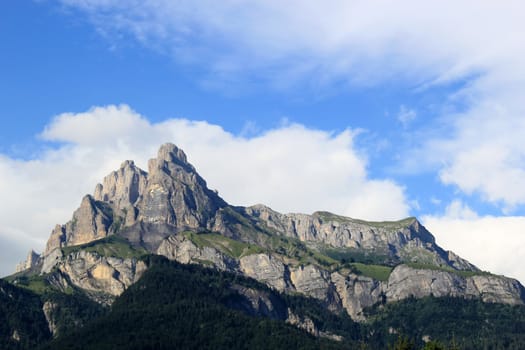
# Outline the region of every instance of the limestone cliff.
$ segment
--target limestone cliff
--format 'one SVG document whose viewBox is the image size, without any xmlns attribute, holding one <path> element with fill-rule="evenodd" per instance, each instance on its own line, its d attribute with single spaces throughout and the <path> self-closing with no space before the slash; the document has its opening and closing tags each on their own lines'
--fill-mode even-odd
<svg viewBox="0 0 525 350">
<path fill-rule="evenodd" d="M 200 177 L 192 165 L 188 163 L 185 153 L 174 145 L 166 144 L 159 149 L 158 157 L 149 161 L 148 185 L 144 194 L 142 202 L 138 204 L 139 210 L 139 218 L 145 222 L 170 224 L 180 229 L 199 229 L 207 227 L 219 208 L 227 205 L 215 192 L 208 189 L 205 180 Z"/>
<path fill-rule="evenodd" d="M 110 232 L 110 228 L 113 221 L 113 215 L 111 207 L 106 202 L 97 201 L 90 195 L 86 195 L 82 200 L 79 208 L 74 212 L 72 220 L 63 226 L 57 225 L 53 231 L 50 238 L 47 243 L 44 255 L 50 254 L 55 249 L 60 247 L 77 245 L 89 242 L 106 237 Z"/>
<path fill-rule="evenodd" d="M 28 254 L 26 260 L 20 263 L 16 266 L 16 272 L 21 272 L 26 270 L 30 270 L 36 267 L 40 262 L 40 255 L 35 252 L 35 251 L 31 250 Z"/>
<path fill-rule="evenodd" d="M 119 296 L 125 289 L 138 280 L 146 268 L 145 264 L 141 261 L 134 259 L 124 259 L 116 257 L 104 257 L 97 254 L 84 251 L 79 251 L 66 256 L 57 266 L 58 271 L 67 276 L 70 282 L 74 285 L 88 291 L 98 292 L 102 291 L 112 296 Z"/>
<path fill-rule="evenodd" d="M 367 222 L 336 215 L 326 212 L 317 212 L 312 215 L 298 214 L 282 214 L 262 205 L 256 205 L 245 209 L 248 214 L 261 220 L 267 227 L 285 235 L 305 241 L 321 242 L 332 247 L 341 248 L 352 248 L 383 253 L 389 255 L 398 261 L 412 260 L 440 265 L 448 265 L 461 270 L 475 270 L 476 267 L 451 252 L 446 252 L 436 244 L 435 239 L 415 218 L 410 218 L 396 222 Z"/>
<path fill-rule="evenodd" d="M 236 259 L 229 257 L 218 249 L 207 246 L 199 247 L 189 239 L 178 236 L 171 236 L 162 243 L 157 253 L 183 263 L 196 263 L 212 265 L 221 270 L 240 273 L 260 281 L 281 292 L 300 293 L 320 300 L 331 310 L 345 309 L 353 319 L 364 320 L 362 312 L 364 308 L 380 303 L 396 301 L 411 297 L 421 298 L 427 296 L 441 297 L 446 296 L 469 298 L 478 298 L 486 302 L 495 302 L 515 305 L 524 303 L 523 294 L 525 290 L 518 281 L 506 277 L 493 275 L 476 270 L 468 271 L 429 265 L 416 268 L 403 264 L 396 266 L 385 281 L 365 276 L 361 273 L 346 269 L 332 270 L 313 263 L 305 265 L 291 258 L 275 253 L 253 253 Z"/>
</svg>

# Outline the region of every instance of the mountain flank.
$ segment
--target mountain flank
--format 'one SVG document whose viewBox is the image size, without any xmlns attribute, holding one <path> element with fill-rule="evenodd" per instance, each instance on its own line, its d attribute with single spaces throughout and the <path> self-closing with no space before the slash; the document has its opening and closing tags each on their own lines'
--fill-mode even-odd
<svg viewBox="0 0 525 350">
<path fill-rule="evenodd" d="M 147 257 L 156 254 L 181 264 L 197 264 L 216 271 L 255 280 L 268 288 L 267 292 L 242 286 L 230 286 L 253 310 L 243 309 L 248 314 L 274 318 L 303 330 L 315 337 L 326 337 L 336 342 L 349 337 L 320 329 L 318 320 L 293 311 L 287 302 L 264 293 L 306 297 L 334 316 L 343 313 L 351 320 L 366 323 L 375 318 L 370 310 L 409 301 L 430 298 L 455 298 L 467 301 L 522 307 L 525 303 L 525 289 L 517 280 L 485 272 L 455 254 L 440 247 L 431 233 L 415 218 L 407 218 L 399 221 L 369 222 L 320 211 L 312 214 L 281 214 L 264 205 L 244 207 L 230 205 L 215 192 L 207 188 L 206 182 L 188 161 L 184 151 L 169 143 L 161 146 L 156 158 L 149 160 L 147 172 L 137 167 L 132 160 L 124 161 L 119 169 L 106 176 L 101 184 L 97 184 L 93 194 L 85 196 L 69 222 L 54 228 L 42 254 L 30 252 L 27 260 L 19 265 L 15 274 L 8 279 L 11 283 L 41 293 L 62 293 L 66 295 L 79 295 L 102 308 L 108 308 L 125 292 L 137 284 L 150 268 Z M 61 332 L 54 324 L 51 302 L 44 310 L 51 334 L 56 337 Z"/>
</svg>

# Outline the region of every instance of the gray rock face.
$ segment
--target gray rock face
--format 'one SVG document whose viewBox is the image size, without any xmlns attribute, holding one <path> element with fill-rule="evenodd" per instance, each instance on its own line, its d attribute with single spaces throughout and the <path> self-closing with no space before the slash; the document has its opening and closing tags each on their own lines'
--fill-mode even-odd
<svg viewBox="0 0 525 350">
<path fill-rule="evenodd" d="M 206 265 L 206 264 L 211 265 L 223 271 L 238 272 L 239 270 L 239 262 L 223 254 L 217 250 L 211 247 L 205 247 L 199 248 L 190 240 L 182 236 L 174 235 L 164 240 L 159 247 L 157 251 L 157 254 L 167 257 L 168 259 L 177 261 L 181 263 L 196 263 Z"/>
<path fill-rule="evenodd" d="M 94 194 L 94 199 L 100 201 L 111 203 L 117 208 L 125 208 L 132 206 L 136 203 L 146 187 L 147 183 L 147 173 L 135 166 L 133 161 L 127 160 L 121 164 L 119 170 L 113 172 L 104 178 L 103 183 L 96 186 Z"/>
<path fill-rule="evenodd" d="M 466 295 L 472 295 L 475 297 L 480 297 L 484 302 L 501 303 L 516 305 L 520 305 L 524 304 L 525 291 L 518 281 L 516 280 L 499 276 L 485 276 L 473 276 L 466 279 L 467 285 Z"/>
<path fill-rule="evenodd" d="M 412 296 L 418 298 L 431 295 L 437 297 L 448 296 L 459 297 L 478 298 L 486 302 L 496 302 L 514 305 L 523 304 L 522 294 L 523 287 L 521 287 L 518 281 L 500 276 L 488 275 L 478 275 L 467 277 L 463 277 L 456 274 L 444 271 L 414 269 L 404 265 L 400 265 L 394 269 L 389 278 L 385 293 L 388 301 L 394 301 L 404 299 Z"/>
<path fill-rule="evenodd" d="M 392 301 L 404 299 L 412 296 L 418 298 L 431 295 L 438 297 L 445 296 L 460 296 L 464 295 L 466 288 L 466 280 L 457 275 L 443 271 L 415 269 L 402 265 L 395 268 L 389 278 L 386 293 L 387 299 Z"/>
<path fill-rule="evenodd" d="M 288 318 L 286 319 L 286 323 L 290 324 L 304 330 L 309 333 L 316 337 L 320 337 L 320 333 L 317 327 L 311 318 L 303 316 L 295 315 L 297 314 L 293 313 L 291 309 L 288 309 Z"/>
<path fill-rule="evenodd" d="M 114 296 L 120 295 L 125 289 L 138 280 L 146 269 L 146 265 L 141 261 L 134 259 L 124 259 L 112 257 L 104 257 L 92 252 L 83 251 L 79 251 L 70 254 L 60 261 L 57 266 L 58 271 L 67 276 L 70 282 L 74 285 L 88 291 L 101 292 Z"/>
<path fill-rule="evenodd" d="M 86 195 L 83 199 L 79 208 L 74 212 L 72 220 L 65 225 L 56 227 L 48 241 L 44 255 L 46 255 L 56 248 L 64 246 L 70 246 L 84 244 L 99 239 L 107 237 L 109 233 L 109 229 L 112 223 L 113 217 L 111 208 L 106 203 L 97 201 L 90 195 Z"/>
<path fill-rule="evenodd" d="M 84 197 L 79 208 L 75 212 L 71 221 L 64 225 L 56 225 L 47 244 L 44 256 L 61 247 L 83 244 L 103 238 L 124 228 L 139 225 L 167 225 L 173 233 L 186 230 L 201 230 L 212 226 L 217 210 L 227 205 L 216 193 L 208 189 L 204 180 L 197 173 L 192 165 L 188 163 L 185 153 L 172 144 L 165 144 L 159 149 L 158 157 L 149 161 L 149 174 L 138 168 L 133 161 L 124 161 L 119 170 L 113 172 L 104 178 L 103 183 L 97 185 L 93 196 L 88 195 Z"/>
<path fill-rule="evenodd" d="M 295 290 L 303 294 L 322 300 L 328 300 L 329 285 L 330 275 L 326 272 L 313 265 L 301 266 L 291 269 L 290 278 Z"/>
<path fill-rule="evenodd" d="M 362 309 L 381 302 L 398 301 L 412 296 L 420 298 L 426 296 L 451 296 L 471 298 L 479 298 L 490 303 L 495 301 L 511 304 L 523 304 L 522 288 L 519 282 L 503 277 L 488 275 L 461 277 L 460 272 L 454 273 L 440 270 L 416 269 L 403 265 L 397 266 L 391 274 L 388 281 L 383 282 L 347 271 L 331 272 L 314 264 L 301 265 L 278 254 L 261 253 L 243 256 L 237 260 L 226 256 L 212 247 L 198 247 L 192 242 L 182 236 L 174 235 L 165 240 L 156 253 L 184 263 L 193 262 L 209 264 L 219 269 L 234 272 L 238 272 L 258 280 L 277 290 L 287 292 L 296 292 L 319 299 L 329 308 L 333 310 L 345 309 L 351 317 L 357 320 L 364 320 Z M 449 261 L 461 261 L 457 256 L 449 252 Z M 309 323 L 303 320 L 302 324 L 306 326 Z M 290 322 L 295 322 L 293 316 Z"/>
<path fill-rule="evenodd" d="M 50 333 L 51 333 L 54 338 L 57 334 L 57 329 L 58 329 L 57 325 L 53 316 L 57 309 L 58 305 L 50 301 L 45 301 L 42 309 L 48 325 Z"/>
<path fill-rule="evenodd" d="M 150 223 L 163 223 L 171 225 L 180 230 L 189 229 L 199 229 L 206 228 L 218 209 L 226 204 L 216 193 L 208 189 L 204 180 L 197 173 L 192 165 L 188 163 L 184 152 L 171 144 L 165 144 L 160 148 L 157 158 L 149 161 L 149 172 L 147 185 L 142 199 L 138 205 L 139 213 L 139 220 Z"/>
<path fill-rule="evenodd" d="M 47 242 L 46 247 L 46 248 L 43 255 L 45 256 L 49 254 L 56 249 L 62 247 L 66 239 L 65 225 L 56 225 L 52 232 L 50 237 Z"/>
<path fill-rule="evenodd" d="M 257 205 L 245 208 L 246 213 L 260 220 L 270 229 L 290 237 L 297 238 L 302 241 L 319 242 L 337 248 L 350 248 L 368 250 L 390 255 L 396 258 L 400 261 L 413 259 L 422 262 L 440 265 L 448 265 L 458 269 L 472 270 L 478 268 L 451 252 L 446 252 L 437 245 L 434 238 L 414 217 L 398 222 L 366 222 L 323 212 L 317 212 L 312 215 L 298 214 L 281 214 L 263 205 Z"/>
<path fill-rule="evenodd" d="M 147 173 L 135 166 L 133 161 L 128 160 L 122 163 L 119 170 L 113 172 L 104 178 L 103 183 L 96 186 L 94 193 L 94 200 L 105 202 L 111 205 L 114 215 L 118 215 L 123 224 L 132 225 L 136 220 L 137 211 L 135 207 L 144 192 L 147 185 Z"/>
<path fill-rule="evenodd" d="M 239 261 L 241 272 L 245 275 L 265 283 L 274 288 L 280 291 L 284 291 L 292 289 L 289 277 L 289 272 L 287 266 L 279 259 L 269 254 L 254 254 L 252 255 L 244 256 Z"/>
<path fill-rule="evenodd" d="M 361 276 L 350 273 L 351 274 L 344 275 L 338 272 L 334 272 L 331 276 L 331 281 L 335 286 L 337 293 L 340 297 L 343 306 L 347 312 L 353 319 L 360 320 L 364 320 L 362 313 L 363 309 L 374 305 L 383 301 L 385 285 L 381 282 L 368 277 Z"/>
<path fill-rule="evenodd" d="M 58 248 L 56 248 L 43 257 L 43 263 L 41 271 L 41 273 L 46 274 L 51 272 L 54 266 L 55 266 L 60 262 L 63 255 L 62 250 Z"/>
<path fill-rule="evenodd" d="M 26 260 L 23 262 L 19 263 L 16 267 L 16 273 L 21 272 L 27 270 L 33 269 L 34 268 L 41 262 L 40 255 L 35 252 L 32 249 L 28 254 Z"/>
<path fill-rule="evenodd" d="M 243 297 L 234 301 L 230 302 L 228 306 L 241 310 L 252 316 L 262 316 L 274 319 L 285 320 L 288 316 L 286 312 L 284 303 L 273 293 L 239 285 L 234 285 L 229 288 L 238 294 Z"/>
</svg>

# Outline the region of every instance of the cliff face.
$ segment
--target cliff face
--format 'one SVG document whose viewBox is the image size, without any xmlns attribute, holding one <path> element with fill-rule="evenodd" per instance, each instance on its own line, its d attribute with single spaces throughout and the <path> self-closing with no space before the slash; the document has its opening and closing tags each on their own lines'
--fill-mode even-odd
<svg viewBox="0 0 525 350">
<path fill-rule="evenodd" d="M 317 212 L 312 215 L 298 214 L 282 214 L 262 205 L 245 208 L 246 213 L 261 220 L 266 226 L 280 233 L 303 241 L 320 242 L 335 248 L 351 248 L 381 253 L 389 256 L 396 262 L 415 260 L 415 261 L 438 265 L 447 265 L 459 270 L 474 270 L 478 268 L 450 252 L 446 252 L 435 243 L 435 238 L 414 218 L 410 218 L 396 222 L 367 222 L 340 216 L 325 212 Z"/>
<path fill-rule="evenodd" d="M 304 265 L 277 254 L 265 253 L 246 255 L 237 260 L 231 258 L 214 248 L 206 246 L 199 248 L 189 240 L 179 241 L 174 237 L 170 237 L 162 244 L 157 253 L 183 263 L 205 263 L 226 271 L 239 272 L 262 282 L 280 291 L 299 293 L 321 300 L 331 310 L 345 309 L 354 319 L 363 320 L 362 310 L 377 303 L 397 301 L 412 297 L 420 298 L 427 296 L 441 297 L 446 296 L 481 299 L 486 302 L 494 302 L 515 305 L 523 304 L 523 288 L 517 280 L 475 271 L 460 271 L 425 268 L 414 268 L 404 264 L 396 266 L 386 280 L 382 281 L 343 269 L 332 272 L 328 269 L 312 264 Z"/>
<path fill-rule="evenodd" d="M 353 318 L 361 319 L 363 308 L 382 302 L 396 301 L 413 296 L 455 296 L 509 304 L 524 304 L 523 287 L 515 280 L 483 273 L 467 261 L 437 245 L 433 236 L 414 218 L 393 222 L 366 222 L 323 212 L 311 214 L 282 214 L 262 205 L 244 208 L 230 206 L 215 192 L 208 189 L 205 182 L 188 161 L 183 151 L 171 144 L 165 144 L 160 149 L 156 158 L 149 161 L 147 173 L 126 160 L 118 170 L 108 175 L 95 189 L 94 195 L 85 196 L 69 223 L 55 226 L 42 257 L 32 254 L 20 269 L 36 269 L 43 274 L 48 274 L 55 285 L 65 288 L 69 285 L 81 288 L 102 302 L 120 294 L 140 277 L 146 266 L 128 250 L 155 253 L 183 263 L 196 263 L 252 277 L 279 291 L 304 294 L 319 300 L 330 310 L 345 309 Z M 111 241 L 110 237 L 119 237 L 118 241 Z"/>
</svg>

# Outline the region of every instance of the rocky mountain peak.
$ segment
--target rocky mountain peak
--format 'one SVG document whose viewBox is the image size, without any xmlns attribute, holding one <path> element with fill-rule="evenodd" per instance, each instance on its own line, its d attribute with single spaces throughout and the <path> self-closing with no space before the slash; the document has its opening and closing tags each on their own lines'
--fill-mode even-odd
<svg viewBox="0 0 525 350">
<path fill-rule="evenodd" d="M 131 168 L 135 167 L 135 164 L 133 160 L 125 160 L 125 161 L 121 163 L 120 168 L 121 169 Z"/>
<path fill-rule="evenodd" d="M 209 221 L 213 219 L 217 210 L 227 204 L 216 193 L 208 189 L 206 182 L 196 171 L 194 167 L 188 162 L 185 153 L 174 144 L 166 143 L 160 147 L 157 158 L 149 160 L 148 166 L 149 170 L 147 186 L 144 191 L 140 202 L 137 206 L 139 211 L 139 220 L 146 223 L 167 224 L 181 229 L 196 228 L 205 228 L 209 226 Z"/>
<path fill-rule="evenodd" d="M 161 145 L 159 149 L 157 159 L 162 160 L 169 162 L 178 162 L 187 163 L 187 157 L 183 150 L 178 148 L 177 146 L 171 143 L 166 143 Z"/>
<path fill-rule="evenodd" d="M 171 143 L 165 143 L 160 147 L 156 158 L 149 160 L 148 165 L 148 170 L 150 174 L 155 174 L 160 171 L 166 172 L 166 170 L 181 169 L 181 168 L 187 172 L 194 173 L 196 172 L 194 167 L 188 163 L 186 155 L 182 149 L 180 149 L 175 145 Z"/>
</svg>

